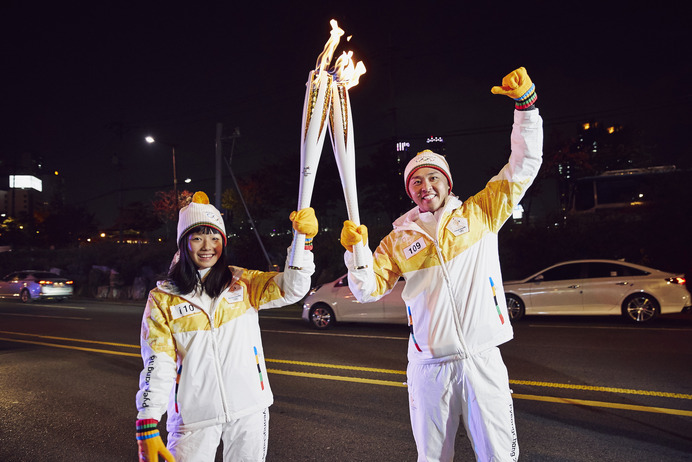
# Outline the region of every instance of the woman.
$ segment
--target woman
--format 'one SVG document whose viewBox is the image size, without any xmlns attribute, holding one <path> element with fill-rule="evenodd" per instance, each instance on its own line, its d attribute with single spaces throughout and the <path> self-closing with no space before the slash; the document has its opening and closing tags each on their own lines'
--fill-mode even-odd
<svg viewBox="0 0 692 462">
<path fill-rule="evenodd" d="M 313 208 L 302 209 L 289 215 L 295 230 L 306 235 L 305 265 L 301 268 L 286 267 L 283 273 L 251 270 L 227 265 L 224 251 L 227 243 L 224 222 L 218 210 L 211 205 L 203 192 L 196 192 L 190 204 L 180 210 L 177 232 L 178 251 L 165 281 L 160 281 L 149 295 L 142 322 L 141 346 L 144 368 L 140 376 L 140 388 L 137 394 L 137 436 L 140 460 L 157 461 L 160 454 L 166 461 L 213 461 L 220 441 L 224 442 L 224 461 L 263 461 L 266 456 L 268 436 L 268 408 L 274 401 L 268 381 L 258 321 L 258 310 L 283 306 L 299 301 L 309 290 L 314 269 L 311 241 L 318 230 Z M 158 422 L 167 410 L 168 446 L 164 446 L 157 427 Z"/>
</svg>

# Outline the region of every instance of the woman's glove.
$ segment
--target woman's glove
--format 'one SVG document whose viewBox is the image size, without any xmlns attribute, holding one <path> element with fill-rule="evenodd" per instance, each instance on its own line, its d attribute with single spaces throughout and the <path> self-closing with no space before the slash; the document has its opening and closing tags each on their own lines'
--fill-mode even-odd
<svg viewBox="0 0 692 462">
<path fill-rule="evenodd" d="M 292 221 L 293 228 L 296 232 L 306 235 L 306 240 L 305 245 L 307 249 L 311 250 L 312 246 L 312 241 L 318 230 L 318 222 L 316 218 L 314 209 L 311 206 L 297 211 L 293 211 L 288 218 Z"/>
<path fill-rule="evenodd" d="M 353 221 L 347 220 L 344 224 L 340 237 L 340 241 L 343 247 L 348 251 L 353 252 L 353 245 L 354 245 L 362 241 L 364 245 L 367 244 L 368 236 L 368 231 L 365 225 L 356 226 Z"/>
<path fill-rule="evenodd" d="M 161 438 L 157 427 L 158 421 L 154 419 L 139 419 L 136 423 L 136 435 L 138 446 L 139 462 L 159 462 L 159 454 L 166 462 L 175 462 L 175 458 L 166 447 Z"/>
<path fill-rule="evenodd" d="M 495 86 L 491 88 L 491 93 L 506 95 L 514 99 L 516 109 L 521 110 L 525 110 L 536 103 L 537 97 L 534 85 L 528 75 L 524 67 L 520 67 L 505 76 L 502 81 L 502 86 Z"/>
</svg>

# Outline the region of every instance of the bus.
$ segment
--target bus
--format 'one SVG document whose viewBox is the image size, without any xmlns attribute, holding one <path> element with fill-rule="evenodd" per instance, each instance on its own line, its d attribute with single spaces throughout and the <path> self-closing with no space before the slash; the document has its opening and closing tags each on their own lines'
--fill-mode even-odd
<svg viewBox="0 0 692 462">
<path fill-rule="evenodd" d="M 580 178 L 572 186 L 569 199 L 568 214 L 574 215 L 603 212 L 626 211 L 640 210 L 660 204 L 664 201 L 674 201 L 689 196 L 692 177 L 688 171 L 677 169 L 674 165 L 643 168 L 609 171 L 600 175 Z"/>
</svg>

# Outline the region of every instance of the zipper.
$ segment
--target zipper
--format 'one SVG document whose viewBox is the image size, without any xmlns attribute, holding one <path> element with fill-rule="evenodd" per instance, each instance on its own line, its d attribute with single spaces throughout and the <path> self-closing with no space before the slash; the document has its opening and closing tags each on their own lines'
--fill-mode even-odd
<svg viewBox="0 0 692 462">
<path fill-rule="evenodd" d="M 452 314 L 460 343 L 462 355 L 466 358 L 469 357 L 469 351 L 463 337 L 462 329 L 461 327 L 462 323 L 459 317 L 460 313 L 453 290 L 450 276 L 438 242 L 437 235 L 433 242 L 440 264 L 445 281 L 446 286 L 449 292 L 450 299 L 450 303 L 452 307 Z M 437 230 L 438 234 L 442 220 L 439 221 Z M 446 220 L 447 223 L 450 220 Z"/>
<path fill-rule="evenodd" d="M 210 324 L 210 334 L 212 342 L 214 364 L 221 396 L 221 401 L 224 414 L 227 422 L 230 420 L 229 416 L 228 407 L 224 385 L 223 376 L 219 357 L 220 357 L 219 353 L 220 349 L 218 344 L 217 333 L 217 329 L 214 324 L 213 317 L 220 298 L 216 298 L 212 303 L 211 311 L 207 314 Z"/>
<path fill-rule="evenodd" d="M 442 212 L 448 216 L 441 217 L 437 224 L 435 238 L 429 235 L 424 229 L 414 222 L 412 223 L 414 230 L 429 238 L 433 243 L 442 271 L 445 280 L 445 284 L 449 292 L 451 307 L 452 305 L 452 315 L 459 340 L 461 348 L 461 355 L 466 358 L 469 357 L 469 351 L 462 334 L 461 324 L 462 324 L 454 295 L 450 278 L 437 237 L 440 229 L 444 229 L 447 225 L 452 214 L 446 211 Z M 446 222 L 444 226 L 442 226 L 442 221 Z"/>
</svg>

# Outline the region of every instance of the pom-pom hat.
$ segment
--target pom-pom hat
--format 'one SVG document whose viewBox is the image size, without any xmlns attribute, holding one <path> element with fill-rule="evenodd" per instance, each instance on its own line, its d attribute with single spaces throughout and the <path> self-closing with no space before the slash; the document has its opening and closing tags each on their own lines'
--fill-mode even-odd
<svg viewBox="0 0 692 462">
<path fill-rule="evenodd" d="M 425 150 L 420 152 L 413 158 L 409 162 L 406 167 L 404 172 L 405 186 L 406 193 L 411 197 L 409 192 L 408 185 L 412 175 L 418 170 L 422 168 L 432 168 L 441 172 L 446 178 L 448 182 L 450 192 L 453 184 L 451 174 L 448 163 L 444 157 L 430 150 Z"/>
<path fill-rule="evenodd" d="M 220 213 L 214 206 L 209 203 L 208 196 L 203 192 L 199 191 L 194 194 L 191 203 L 179 210 L 179 219 L 177 227 L 177 241 L 179 245 L 182 237 L 190 230 L 198 226 L 207 226 L 219 231 L 223 237 L 225 247 L 227 244 L 227 239 L 224 222 Z"/>
</svg>

